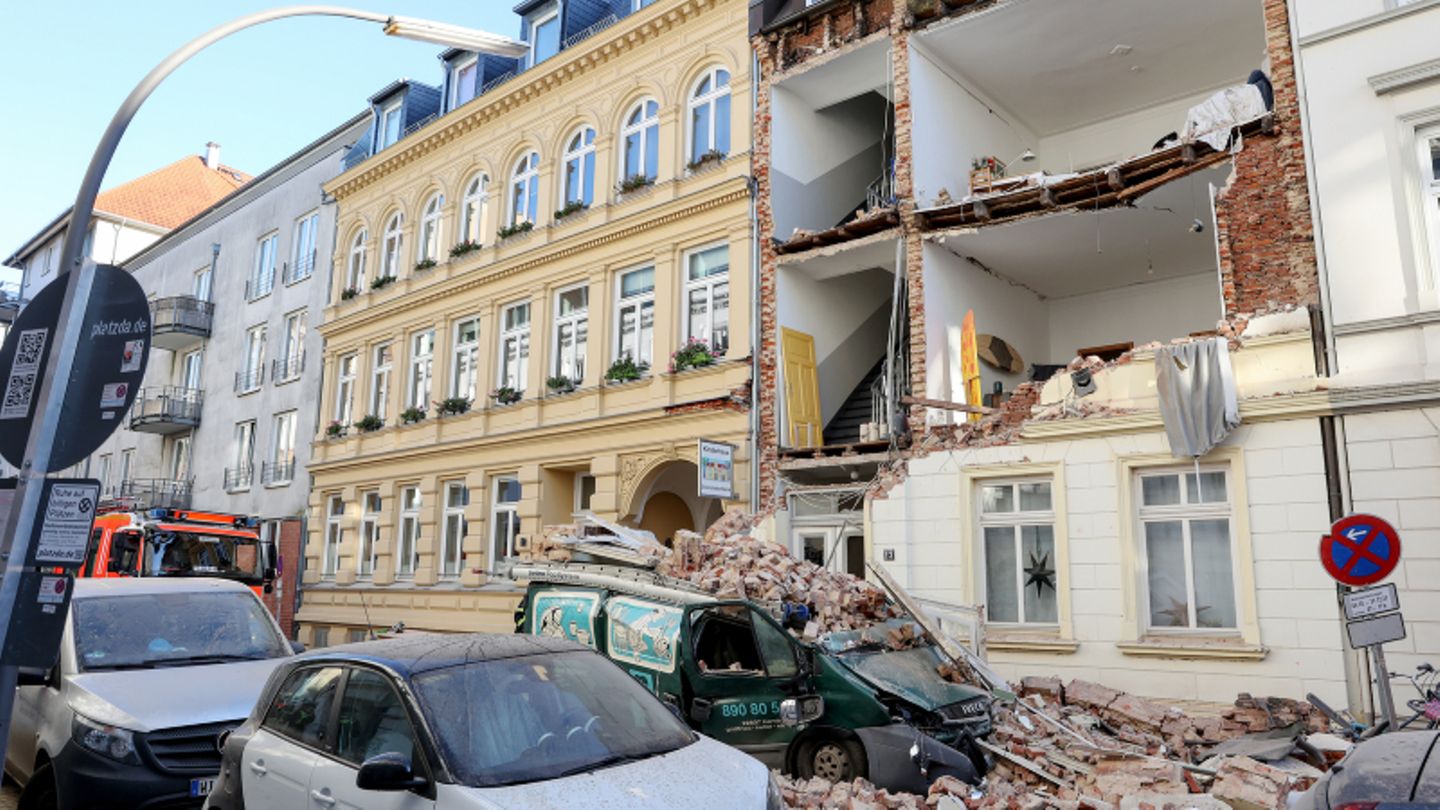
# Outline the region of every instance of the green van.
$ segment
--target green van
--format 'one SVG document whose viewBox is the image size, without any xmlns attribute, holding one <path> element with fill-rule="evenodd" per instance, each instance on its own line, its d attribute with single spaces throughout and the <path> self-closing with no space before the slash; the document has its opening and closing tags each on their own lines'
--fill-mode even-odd
<svg viewBox="0 0 1440 810">
<path fill-rule="evenodd" d="M 530 566 L 514 575 L 531 582 L 516 614 L 519 632 L 564 637 L 592 646 L 616 662 L 701 733 L 752 754 L 769 765 L 803 777 L 820 776 L 836 782 L 864 776 L 884 788 L 924 792 L 933 780 L 947 773 L 975 785 L 988 767 L 976 740 L 991 733 L 990 692 L 942 679 L 937 670 L 943 652 L 923 641 L 905 650 L 890 649 L 886 635 L 907 621 L 896 620 L 859 631 L 827 634 L 811 644 L 793 637 L 777 620 L 780 607 L 743 600 L 723 600 L 655 576 L 641 583 L 628 571 L 617 576 L 609 566 Z"/>
</svg>

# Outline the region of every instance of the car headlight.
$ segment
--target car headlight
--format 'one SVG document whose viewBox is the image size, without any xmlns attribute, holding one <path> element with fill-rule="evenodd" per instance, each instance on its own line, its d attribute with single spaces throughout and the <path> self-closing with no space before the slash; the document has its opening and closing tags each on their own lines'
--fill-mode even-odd
<svg viewBox="0 0 1440 810">
<path fill-rule="evenodd" d="M 139 758 L 134 743 L 134 733 L 129 730 L 101 723 L 76 713 L 72 723 L 72 738 L 78 744 L 87 749 L 120 762 L 130 764 L 139 764 Z"/>
<path fill-rule="evenodd" d="M 767 794 L 766 801 L 766 810 L 784 810 L 784 805 L 782 793 L 775 775 L 772 771 L 768 776 Z"/>
</svg>

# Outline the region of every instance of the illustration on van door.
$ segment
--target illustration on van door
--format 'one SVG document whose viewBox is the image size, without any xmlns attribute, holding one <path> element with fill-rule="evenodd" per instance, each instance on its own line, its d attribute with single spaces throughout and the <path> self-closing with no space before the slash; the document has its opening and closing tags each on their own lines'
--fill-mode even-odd
<svg viewBox="0 0 1440 810">
<path fill-rule="evenodd" d="M 532 600 L 531 625 L 537 635 L 565 638 L 596 648 L 595 620 L 598 612 L 600 596 L 597 592 L 548 590 L 536 592 Z"/>
<path fill-rule="evenodd" d="M 681 609 L 617 595 L 607 601 L 608 635 L 607 644 L 610 657 L 615 660 L 663 673 L 673 673 L 675 668 L 682 613 Z"/>
</svg>

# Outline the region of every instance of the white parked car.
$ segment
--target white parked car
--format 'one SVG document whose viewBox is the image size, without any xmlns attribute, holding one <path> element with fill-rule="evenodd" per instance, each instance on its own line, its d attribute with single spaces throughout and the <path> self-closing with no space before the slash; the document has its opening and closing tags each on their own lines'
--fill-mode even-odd
<svg viewBox="0 0 1440 810">
<path fill-rule="evenodd" d="M 24 788 L 19 806 L 26 809 L 200 807 L 220 770 L 219 738 L 249 714 L 270 672 L 294 652 L 272 617 L 249 588 L 233 581 L 198 578 L 89 578 L 76 580 L 58 665 L 41 678 L 24 678 L 17 691 L 4 766 L 5 772 Z"/>
<path fill-rule="evenodd" d="M 748 755 L 691 731 L 669 708 L 607 658 L 571 641 L 520 635 L 412 635 L 336 647 L 297 656 L 275 671 L 250 718 L 227 737 L 220 779 L 205 806 L 214 810 L 322 810 L 327 807 L 375 810 L 555 810 L 562 808 L 613 808 L 617 810 L 780 810 L 780 794 L 765 765 Z"/>
</svg>

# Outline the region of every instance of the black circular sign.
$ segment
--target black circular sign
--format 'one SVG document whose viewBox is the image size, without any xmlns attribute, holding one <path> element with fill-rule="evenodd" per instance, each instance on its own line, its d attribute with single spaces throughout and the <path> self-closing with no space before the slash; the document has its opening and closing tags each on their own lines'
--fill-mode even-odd
<svg viewBox="0 0 1440 810">
<path fill-rule="evenodd" d="M 46 473 L 68 468 L 90 455 L 121 425 L 142 384 L 151 343 L 151 312 L 143 289 L 130 273 L 108 264 L 94 267 L 94 279 L 61 412 L 61 421 Z M 63 274 L 50 283 L 19 313 L 0 351 L 0 456 L 16 467 L 21 466 L 39 401 L 41 382 L 53 372 L 51 356 L 67 279 Z"/>
</svg>

